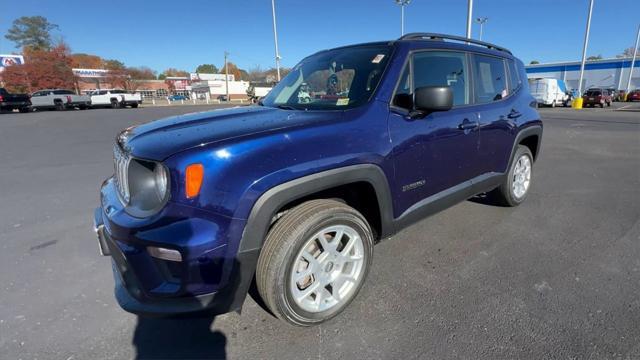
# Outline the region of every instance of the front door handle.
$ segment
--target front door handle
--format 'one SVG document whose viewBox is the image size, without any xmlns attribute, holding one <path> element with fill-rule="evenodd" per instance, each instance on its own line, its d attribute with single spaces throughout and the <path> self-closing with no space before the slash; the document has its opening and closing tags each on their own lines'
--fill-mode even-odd
<svg viewBox="0 0 640 360">
<path fill-rule="evenodd" d="M 477 128 L 479 126 L 478 122 L 472 122 L 467 119 L 466 118 L 463 122 L 458 125 L 458 129 L 463 130 L 469 130 Z"/>
</svg>

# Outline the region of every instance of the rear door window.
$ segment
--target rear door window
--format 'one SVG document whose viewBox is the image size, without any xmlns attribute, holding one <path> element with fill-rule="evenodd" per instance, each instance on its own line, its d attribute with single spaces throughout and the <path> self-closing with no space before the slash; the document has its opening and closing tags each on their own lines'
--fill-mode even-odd
<svg viewBox="0 0 640 360">
<path fill-rule="evenodd" d="M 476 102 L 481 104 L 500 100 L 507 96 L 507 80 L 505 72 L 505 67 L 504 60 L 496 57 L 480 55 L 475 54 L 473 57 L 473 64 L 475 77 L 474 86 Z"/>
</svg>

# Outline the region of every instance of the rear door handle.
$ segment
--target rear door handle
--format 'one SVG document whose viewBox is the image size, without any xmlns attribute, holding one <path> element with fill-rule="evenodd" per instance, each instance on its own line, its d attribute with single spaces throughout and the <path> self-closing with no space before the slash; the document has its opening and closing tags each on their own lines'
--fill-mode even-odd
<svg viewBox="0 0 640 360">
<path fill-rule="evenodd" d="M 510 113 L 506 116 L 510 119 L 516 119 L 522 115 L 521 113 L 514 109 L 512 109 Z"/>
<path fill-rule="evenodd" d="M 477 122 L 472 122 L 467 119 L 466 118 L 463 122 L 458 125 L 458 129 L 463 130 L 469 130 L 477 128 L 479 125 L 479 123 Z"/>
</svg>

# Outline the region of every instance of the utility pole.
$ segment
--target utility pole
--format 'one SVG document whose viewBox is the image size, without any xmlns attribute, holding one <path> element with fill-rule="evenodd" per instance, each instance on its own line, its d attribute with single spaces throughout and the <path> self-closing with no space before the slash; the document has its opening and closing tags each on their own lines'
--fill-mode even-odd
<svg viewBox="0 0 640 360">
<path fill-rule="evenodd" d="M 582 84 L 583 80 L 586 57 L 587 50 L 590 30 L 590 26 L 592 15 L 594 0 L 590 0 L 587 23 L 586 28 L 584 40 L 582 59 L 581 64 L 580 71 L 578 92 L 579 98 L 578 97 L 579 106 L 576 106 L 576 108 L 582 108 Z"/>
<path fill-rule="evenodd" d="M 405 6 L 409 4 L 411 0 L 395 0 L 396 4 L 400 6 L 401 8 L 401 36 L 405 35 L 404 34 L 404 10 Z"/>
<path fill-rule="evenodd" d="M 473 6 L 473 0 L 468 0 L 468 5 L 467 20 L 466 37 L 469 39 L 471 39 L 472 16 L 473 10 L 472 12 Z"/>
<path fill-rule="evenodd" d="M 628 79 L 626 90 L 626 94 L 628 94 L 624 96 L 628 96 L 629 91 L 630 91 L 632 76 L 634 68 L 636 56 L 637 56 L 638 48 L 640 40 L 640 26 L 639 24 L 633 55 L 630 69 Z"/>
<path fill-rule="evenodd" d="M 224 53 L 225 72 L 225 76 L 226 94 L 226 101 L 228 102 L 230 101 L 229 94 L 228 75 L 229 77 L 228 68 L 228 64 L 227 59 L 229 54 L 226 50 Z"/>
<path fill-rule="evenodd" d="M 275 59 L 276 65 L 277 79 L 278 83 L 281 79 L 280 70 L 280 60 L 281 58 L 279 54 L 278 45 L 277 28 L 276 24 L 275 5 L 275 0 L 270 1 L 272 5 L 272 9 L 273 31 L 274 35 L 275 53 Z"/>
<path fill-rule="evenodd" d="M 482 41 L 483 33 L 483 25 L 487 22 L 488 18 L 489 17 L 479 17 L 477 18 L 476 19 L 476 23 L 477 21 L 480 25 L 480 27 L 479 40 Z"/>
</svg>

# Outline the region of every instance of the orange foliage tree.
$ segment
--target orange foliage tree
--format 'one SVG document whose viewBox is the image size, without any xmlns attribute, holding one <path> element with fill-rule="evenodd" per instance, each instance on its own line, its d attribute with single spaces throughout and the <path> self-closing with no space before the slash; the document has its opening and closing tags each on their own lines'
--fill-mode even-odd
<svg viewBox="0 0 640 360">
<path fill-rule="evenodd" d="M 101 69 L 105 66 L 102 58 L 96 55 L 87 54 L 81 53 L 71 54 L 72 63 L 72 67 L 76 68 L 91 69 Z"/>
<path fill-rule="evenodd" d="M 6 87 L 12 91 L 32 92 L 42 89 L 51 88 L 76 89 L 77 80 L 72 71 L 72 59 L 69 53 L 69 49 L 63 42 L 48 50 L 25 47 L 23 51 L 26 64 L 14 65 L 6 68 L 2 75 L 2 79 Z"/>
</svg>

